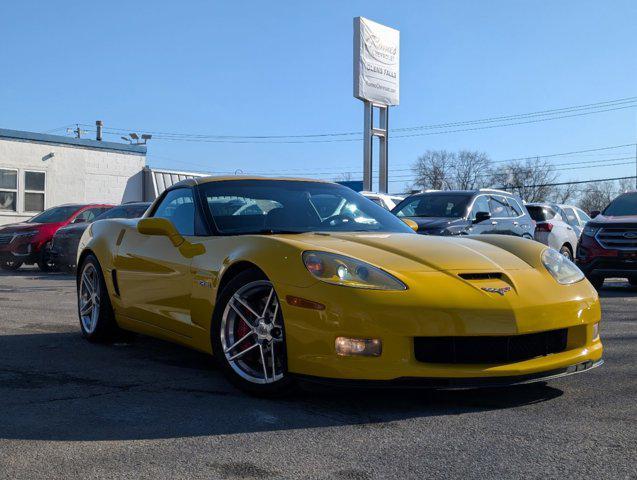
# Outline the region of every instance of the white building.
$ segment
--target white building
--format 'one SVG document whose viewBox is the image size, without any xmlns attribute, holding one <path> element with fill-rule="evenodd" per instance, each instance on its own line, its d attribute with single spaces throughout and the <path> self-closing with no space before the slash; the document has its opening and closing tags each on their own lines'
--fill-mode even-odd
<svg viewBox="0 0 637 480">
<path fill-rule="evenodd" d="M 108 203 L 117 204 L 131 201 L 152 200 L 167 187 L 180 180 L 202 174 L 164 170 L 152 170 L 146 167 L 146 145 L 136 145 L 4 129 L 0 129 L 0 225 L 26 220 L 42 210 L 65 203 Z"/>
</svg>

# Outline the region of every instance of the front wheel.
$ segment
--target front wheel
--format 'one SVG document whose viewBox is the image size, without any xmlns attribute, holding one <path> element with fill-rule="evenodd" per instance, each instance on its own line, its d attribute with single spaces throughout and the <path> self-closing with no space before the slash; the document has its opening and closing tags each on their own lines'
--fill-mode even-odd
<svg viewBox="0 0 637 480">
<path fill-rule="evenodd" d="M 94 255 L 89 254 L 78 271 L 77 280 L 78 313 L 82 335 L 91 342 L 103 342 L 111 340 L 118 331 L 106 286 L 98 260 Z"/>
<path fill-rule="evenodd" d="M 0 262 L 0 268 L 4 270 L 11 271 L 15 271 L 19 269 L 22 266 L 23 262 L 12 260 L 7 260 Z"/>
<path fill-rule="evenodd" d="M 282 395 L 291 389 L 293 382 L 287 371 L 287 358 L 283 318 L 278 297 L 272 283 L 255 271 L 245 271 L 238 275 L 223 290 L 213 319 L 212 338 L 214 354 L 224 373 L 234 385 L 251 394 L 266 396 Z"/>
</svg>

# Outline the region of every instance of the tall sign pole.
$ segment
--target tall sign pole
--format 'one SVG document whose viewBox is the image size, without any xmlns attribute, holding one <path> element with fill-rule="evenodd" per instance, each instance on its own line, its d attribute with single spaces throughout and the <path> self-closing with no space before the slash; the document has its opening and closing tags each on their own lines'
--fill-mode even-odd
<svg viewBox="0 0 637 480">
<path fill-rule="evenodd" d="M 388 170 L 389 106 L 399 105 L 399 31 L 372 21 L 363 17 L 355 17 L 354 22 L 354 96 L 364 102 L 363 186 L 365 190 L 372 190 L 373 166 L 373 137 L 379 137 L 379 179 L 378 192 L 388 193 Z M 375 128 L 374 115 L 376 109 L 379 113 L 378 126 Z"/>
</svg>

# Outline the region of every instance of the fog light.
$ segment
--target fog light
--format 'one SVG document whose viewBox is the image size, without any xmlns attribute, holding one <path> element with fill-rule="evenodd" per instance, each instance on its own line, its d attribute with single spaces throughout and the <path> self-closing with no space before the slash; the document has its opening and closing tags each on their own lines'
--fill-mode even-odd
<svg viewBox="0 0 637 480">
<path fill-rule="evenodd" d="M 599 322 L 593 325 L 593 333 L 592 337 L 593 341 L 599 339 Z"/>
<path fill-rule="evenodd" d="M 335 344 L 336 353 L 341 356 L 380 356 L 382 349 L 382 343 L 380 339 L 366 339 L 343 337 L 336 337 Z"/>
</svg>

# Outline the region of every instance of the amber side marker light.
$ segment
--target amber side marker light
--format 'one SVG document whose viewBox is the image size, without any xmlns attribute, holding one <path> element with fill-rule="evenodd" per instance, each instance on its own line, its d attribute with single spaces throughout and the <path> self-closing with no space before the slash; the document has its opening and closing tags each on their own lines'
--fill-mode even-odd
<svg viewBox="0 0 637 480">
<path fill-rule="evenodd" d="M 598 340 L 600 336 L 599 333 L 599 322 L 593 325 L 593 332 L 592 339 L 594 340 Z"/>
<path fill-rule="evenodd" d="M 337 355 L 344 356 L 380 356 L 382 351 L 382 343 L 380 339 L 367 339 L 343 337 L 337 337 L 335 341 L 335 348 Z"/>
<path fill-rule="evenodd" d="M 288 304 L 293 306 L 317 310 L 325 310 L 326 307 L 323 304 L 298 297 L 287 295 L 286 300 Z"/>
</svg>

